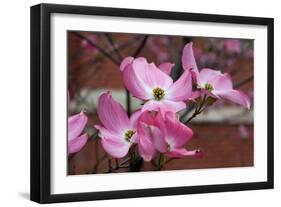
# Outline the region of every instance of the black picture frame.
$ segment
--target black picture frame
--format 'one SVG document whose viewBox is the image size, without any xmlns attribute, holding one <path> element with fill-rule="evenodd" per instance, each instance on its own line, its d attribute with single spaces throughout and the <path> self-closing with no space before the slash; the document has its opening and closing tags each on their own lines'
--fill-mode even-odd
<svg viewBox="0 0 281 207">
<path fill-rule="evenodd" d="M 186 194 L 204 193 L 247 190 L 264 189 L 270 189 L 274 187 L 274 160 L 273 133 L 274 119 L 273 114 L 274 77 L 273 65 L 274 59 L 273 49 L 274 37 L 274 20 L 271 18 L 266 18 L 224 15 L 202 14 L 160 11 L 111 8 L 81 6 L 46 4 L 40 4 L 31 7 L 31 151 L 30 198 L 34 202 L 45 203 L 80 201 L 127 198 L 153 196 L 160 196 Z M 267 72 L 268 78 L 267 91 L 268 95 L 267 100 L 268 107 L 267 110 L 268 114 L 267 121 L 268 132 L 267 137 L 267 181 L 263 182 L 256 182 L 229 184 L 194 186 L 130 190 L 97 192 L 91 192 L 68 194 L 50 194 L 50 174 L 51 166 L 50 157 L 51 104 L 51 81 L 50 60 L 51 56 L 50 33 L 51 32 L 50 17 L 52 13 L 61 13 L 121 17 L 144 18 L 187 21 L 215 23 L 226 23 L 256 25 L 263 25 L 267 27 L 268 42 L 267 55 Z"/>
</svg>

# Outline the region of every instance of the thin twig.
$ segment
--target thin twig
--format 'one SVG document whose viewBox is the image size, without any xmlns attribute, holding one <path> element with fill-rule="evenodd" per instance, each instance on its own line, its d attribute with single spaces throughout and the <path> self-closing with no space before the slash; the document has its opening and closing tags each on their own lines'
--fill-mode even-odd
<svg viewBox="0 0 281 207">
<path fill-rule="evenodd" d="M 73 34 L 82 39 L 87 41 L 87 43 L 99 50 L 102 54 L 108 58 L 114 63 L 119 66 L 120 62 L 119 64 L 119 61 L 115 60 L 111 55 L 97 44 L 94 42 L 90 40 L 90 39 L 83 35 L 78 32 L 72 32 Z"/>
<path fill-rule="evenodd" d="M 102 157 L 97 160 L 95 165 L 94 166 L 91 171 L 92 173 L 96 173 L 97 167 L 99 166 L 100 162 L 104 160 L 107 156 L 107 154 L 104 154 Z"/>
<path fill-rule="evenodd" d="M 172 158 L 168 159 L 165 163 L 166 164 L 174 160 L 176 160 L 176 158 Z"/>
<path fill-rule="evenodd" d="M 111 45 L 113 49 L 113 50 L 117 56 L 119 60 L 119 62 L 120 64 L 122 59 L 123 59 L 121 55 L 114 42 L 110 35 L 111 34 L 106 33 L 105 35 L 107 39 Z"/>
<path fill-rule="evenodd" d="M 130 166 L 131 165 L 125 166 L 124 165 L 129 161 L 131 160 L 129 158 L 124 160 L 119 164 L 119 163 L 118 161 L 115 167 L 112 167 L 110 158 L 108 161 L 109 170 L 108 168 L 107 174 L 108 173 L 113 172 L 121 168 L 129 168 Z"/>
<path fill-rule="evenodd" d="M 130 91 L 129 93 L 128 89 L 126 89 L 126 99 L 127 113 L 129 117 L 131 114 L 131 102 Z"/>
<path fill-rule="evenodd" d="M 201 103 L 200 104 L 198 108 L 196 107 L 195 111 L 194 112 L 190 118 L 184 123 L 186 124 L 190 122 L 190 121 L 203 111 L 206 107 L 202 110 L 201 110 L 205 103 L 207 97 L 205 94 L 204 96 Z"/>
<path fill-rule="evenodd" d="M 186 109 L 184 113 L 180 116 L 180 121 L 183 122 L 185 117 L 186 116 L 190 113 L 189 112 L 193 110 L 195 106 L 194 105 L 193 103 L 190 107 L 189 105 L 189 108 Z"/>
<path fill-rule="evenodd" d="M 134 57 L 138 56 L 138 55 L 142 50 L 145 45 L 148 38 L 148 35 L 145 35 L 143 40 L 141 42 L 139 46 L 134 53 L 133 56 Z"/>
<path fill-rule="evenodd" d="M 253 75 L 250 76 L 242 80 L 234 85 L 234 88 L 238 88 L 245 84 L 246 83 L 252 80 L 253 80 Z"/>
<path fill-rule="evenodd" d="M 119 50 L 121 50 L 125 49 L 130 46 L 136 43 L 136 42 L 142 37 L 139 36 L 135 37 L 125 42 L 119 46 L 115 47 Z M 103 57 L 96 57 L 94 61 L 92 60 L 91 60 L 87 62 L 82 65 L 80 65 L 72 70 L 77 71 L 79 71 L 79 69 L 84 67 L 87 68 L 88 68 L 88 65 L 92 65 L 96 64 L 101 60 L 102 60 Z M 107 53 L 111 55 L 114 51 L 114 49 L 110 49 L 112 50 L 108 50 Z"/>
</svg>

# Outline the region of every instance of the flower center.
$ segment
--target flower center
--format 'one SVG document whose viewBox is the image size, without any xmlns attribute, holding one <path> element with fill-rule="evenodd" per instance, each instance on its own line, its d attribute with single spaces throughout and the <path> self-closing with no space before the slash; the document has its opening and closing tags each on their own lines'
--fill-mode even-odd
<svg viewBox="0 0 281 207">
<path fill-rule="evenodd" d="M 168 151 L 170 151 L 172 147 L 171 144 L 167 144 Z"/>
<path fill-rule="evenodd" d="M 211 84 L 207 83 L 206 83 L 204 87 L 204 88 L 210 92 L 214 90 L 214 88 Z"/>
<path fill-rule="evenodd" d="M 130 141 L 132 137 L 135 133 L 136 132 L 132 130 L 128 130 L 125 134 L 124 137 L 127 142 L 131 142 Z"/>
<path fill-rule="evenodd" d="M 153 93 L 155 100 L 159 101 L 159 100 L 163 99 L 163 98 L 165 95 L 165 93 L 163 89 L 159 88 L 155 88 L 154 90 L 153 88 Z"/>
<path fill-rule="evenodd" d="M 170 139 L 167 143 L 167 147 L 168 151 L 172 150 L 174 148 L 174 144 Z"/>
</svg>

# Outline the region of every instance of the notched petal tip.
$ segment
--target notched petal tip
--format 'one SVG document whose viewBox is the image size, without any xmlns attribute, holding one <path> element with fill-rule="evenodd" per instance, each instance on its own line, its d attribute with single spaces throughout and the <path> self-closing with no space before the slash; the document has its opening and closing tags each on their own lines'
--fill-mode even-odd
<svg viewBox="0 0 281 207">
<path fill-rule="evenodd" d="M 182 56 L 182 63 L 183 67 L 185 70 L 189 70 L 193 71 L 196 75 L 198 74 L 198 70 L 194 55 L 193 50 L 193 43 L 191 42 L 189 43 L 187 43 L 183 49 Z"/>
<path fill-rule="evenodd" d="M 120 71 L 122 71 L 130 64 L 134 61 L 134 58 L 130 56 L 125 58 L 124 58 L 121 63 L 120 66 Z"/>
<path fill-rule="evenodd" d="M 169 62 L 165 62 L 161 64 L 157 67 L 160 69 L 160 70 L 168 75 L 170 75 L 173 67 L 174 67 L 175 64 Z"/>
</svg>

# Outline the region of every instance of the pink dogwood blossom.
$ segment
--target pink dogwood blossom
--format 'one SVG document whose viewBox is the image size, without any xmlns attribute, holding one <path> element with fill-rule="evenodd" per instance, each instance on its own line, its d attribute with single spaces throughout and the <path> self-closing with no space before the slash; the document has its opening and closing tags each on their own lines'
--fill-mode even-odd
<svg viewBox="0 0 281 207">
<path fill-rule="evenodd" d="M 210 69 L 202 69 L 199 74 L 197 81 L 197 83 L 198 87 L 202 89 L 202 91 L 208 95 L 218 99 L 225 99 L 231 101 L 235 103 L 243 106 L 249 109 L 250 107 L 250 101 L 247 95 L 242 92 L 238 90 L 234 90 L 233 87 L 232 81 L 230 77 L 227 73 L 223 74 L 219 71 L 217 71 Z"/>
<path fill-rule="evenodd" d="M 136 124 L 137 119 L 140 114 L 140 110 L 136 112 L 129 118 L 125 110 L 120 103 L 116 102 L 112 97 L 111 92 L 106 92 L 99 97 L 98 106 L 97 112 L 102 125 L 95 125 L 94 127 L 99 131 L 99 135 L 101 138 L 101 142 L 104 149 L 110 155 L 115 158 L 121 158 L 127 155 L 128 152 L 131 145 L 136 142 L 137 135 Z"/>
<path fill-rule="evenodd" d="M 85 133 L 81 135 L 80 135 L 84 129 L 87 123 L 88 119 L 89 118 L 85 115 L 84 111 L 82 111 L 78 114 L 76 114 L 68 118 L 68 154 L 72 154 L 80 151 L 86 143 L 88 138 L 88 135 Z"/>
<path fill-rule="evenodd" d="M 174 64 L 168 63 L 164 63 L 157 67 L 154 63 L 148 63 L 146 59 L 141 57 L 135 59 L 131 57 L 126 57 L 122 62 L 120 66 L 120 70 L 122 71 L 122 76 L 124 84 L 133 96 L 145 101 L 142 111 L 149 110 L 157 110 L 160 106 L 163 112 L 167 111 L 178 112 L 186 107 L 186 101 L 190 98 L 192 91 L 192 81 L 191 76 L 189 72 L 184 72 L 178 80 L 174 82 L 169 75 Z"/>
<path fill-rule="evenodd" d="M 230 77 L 227 73 L 223 74 L 219 71 L 211 69 L 206 68 L 199 71 L 197 67 L 192 48 L 192 43 L 189 43 L 184 47 L 183 52 L 182 60 L 183 68 L 191 73 L 193 77 L 197 84 L 197 87 L 201 89 L 202 92 L 208 95 L 218 99 L 225 99 L 241 105 L 249 109 L 250 107 L 250 101 L 247 95 L 242 92 L 238 90 L 233 89 L 233 85 L 232 81 Z"/>
<path fill-rule="evenodd" d="M 157 112 L 152 112 L 144 111 L 140 117 L 138 123 L 139 137 L 138 142 L 138 146 L 139 152 L 145 161 L 150 161 L 155 155 L 157 151 L 165 154 L 167 157 L 182 158 L 180 157 L 200 155 L 200 150 L 193 150 L 189 151 L 184 148 L 184 145 L 192 138 L 193 134 L 192 130 L 184 124 L 180 122 L 176 114 L 171 112 L 166 112 L 163 117 L 163 113 Z"/>
</svg>

